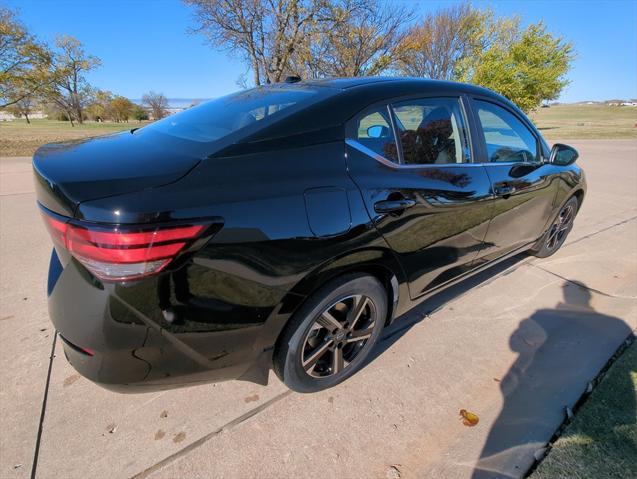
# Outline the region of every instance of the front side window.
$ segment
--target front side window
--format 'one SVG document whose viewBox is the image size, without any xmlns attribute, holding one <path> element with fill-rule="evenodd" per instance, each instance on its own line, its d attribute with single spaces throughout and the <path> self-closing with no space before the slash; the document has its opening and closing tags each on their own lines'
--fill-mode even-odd
<svg viewBox="0 0 637 479">
<path fill-rule="evenodd" d="M 503 108 L 489 102 L 477 100 L 475 103 L 485 140 L 489 162 L 532 162 L 538 160 L 538 148 L 536 138 L 526 126 L 515 116 Z"/>
<path fill-rule="evenodd" d="M 394 135 L 391 127 L 389 113 L 385 105 L 362 115 L 356 125 L 356 141 L 376 153 L 392 161 L 398 163 L 398 155 Z"/>
<path fill-rule="evenodd" d="M 411 100 L 395 104 L 393 108 L 402 148 L 404 164 L 454 164 L 468 162 L 470 158 L 468 136 L 462 112 L 458 98 L 426 98 L 428 99 Z"/>
<path fill-rule="evenodd" d="M 211 142 L 222 138 L 236 131 L 253 124 L 266 124 L 281 117 L 281 111 L 289 112 L 309 105 L 323 98 L 330 93 L 330 89 L 322 89 L 307 87 L 290 87 L 270 86 L 241 91 L 213 100 L 155 122 L 139 130 L 140 132 L 149 131 L 156 131 L 188 140 L 200 142 Z"/>
</svg>

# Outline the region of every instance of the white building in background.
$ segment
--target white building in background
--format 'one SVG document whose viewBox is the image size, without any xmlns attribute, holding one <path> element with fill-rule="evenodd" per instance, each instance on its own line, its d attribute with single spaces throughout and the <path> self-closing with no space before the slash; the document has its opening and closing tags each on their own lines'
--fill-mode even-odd
<svg viewBox="0 0 637 479">
<path fill-rule="evenodd" d="M 12 113 L 5 110 L 0 110 L 0 121 L 12 121 L 20 119 L 25 119 L 22 117 L 16 118 Z M 37 111 L 29 114 L 29 119 L 42 119 L 46 118 L 46 114 L 40 111 Z"/>
</svg>

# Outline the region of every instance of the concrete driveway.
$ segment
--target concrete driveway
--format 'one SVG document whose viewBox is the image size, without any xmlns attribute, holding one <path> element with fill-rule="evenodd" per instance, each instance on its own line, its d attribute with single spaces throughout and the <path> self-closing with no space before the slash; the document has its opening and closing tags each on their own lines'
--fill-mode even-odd
<svg viewBox="0 0 637 479">
<path fill-rule="evenodd" d="M 637 140 L 592 140 L 569 142 L 579 149 L 589 183 L 589 193 L 567 243 L 557 255 L 544 260 L 519 256 L 437 296 L 399 320 L 386 333 L 373 361 L 351 380 L 331 390 L 309 396 L 288 392 L 273 374 L 267 388 L 238 381 L 142 395 L 120 395 L 103 390 L 77 375 L 65 360 L 47 317 L 45 287 L 50 241 L 40 221 L 31 184 L 29 159 L 0 158 L 0 478 L 30 477 L 35 457 L 39 478 L 214 477 L 232 478 L 273 477 L 409 478 L 520 477 L 563 420 L 565 407 L 573 404 L 616 349 L 637 326 Z M 462 408 L 479 415 L 476 427 L 465 427 L 458 413 Z"/>
</svg>

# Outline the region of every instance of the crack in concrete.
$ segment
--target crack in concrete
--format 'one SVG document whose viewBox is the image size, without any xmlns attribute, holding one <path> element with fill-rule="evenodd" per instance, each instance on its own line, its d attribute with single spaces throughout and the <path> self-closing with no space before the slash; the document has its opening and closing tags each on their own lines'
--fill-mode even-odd
<svg viewBox="0 0 637 479">
<path fill-rule="evenodd" d="M 51 375 L 53 362 L 55 355 L 55 351 L 57 336 L 57 330 L 53 337 L 52 344 L 45 387 L 40 416 L 39 424 L 34 453 L 34 457 L 31 472 L 31 479 L 35 479 L 36 475 L 40 447 L 43 430 L 43 424 L 45 416 Z"/>
<path fill-rule="evenodd" d="M 274 404 L 294 393 L 290 390 L 288 390 L 274 397 L 257 407 L 248 411 L 242 415 L 236 418 L 217 429 L 170 455 L 139 473 L 132 476 L 131 479 L 142 479 L 159 470 L 165 466 L 175 461 L 201 446 L 208 441 L 222 433 L 227 431 L 255 416 Z"/>
</svg>

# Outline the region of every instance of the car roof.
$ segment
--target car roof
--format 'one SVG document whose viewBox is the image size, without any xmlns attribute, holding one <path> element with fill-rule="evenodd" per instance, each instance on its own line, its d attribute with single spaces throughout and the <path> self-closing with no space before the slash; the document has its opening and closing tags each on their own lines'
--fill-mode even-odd
<svg viewBox="0 0 637 479">
<path fill-rule="evenodd" d="M 343 77 L 341 78 L 327 78 L 323 79 L 309 80 L 298 82 L 298 84 L 303 84 L 311 86 L 321 86 L 335 88 L 344 90 L 350 88 L 362 85 L 367 85 L 377 83 L 393 81 L 400 81 L 405 78 L 391 77 L 355 77 L 353 78 Z"/>
<path fill-rule="evenodd" d="M 363 88 L 378 91 L 379 93 L 383 91 L 395 91 L 401 89 L 405 89 L 412 93 L 440 90 L 464 92 L 492 96 L 500 96 L 491 90 L 485 88 L 470 84 L 458 82 L 414 77 L 359 77 L 349 78 L 346 77 L 342 78 L 331 78 L 300 81 L 292 85 L 327 87 L 342 90 L 349 90 L 355 88 Z"/>
<path fill-rule="evenodd" d="M 403 77 L 359 77 L 355 78 L 335 78 L 276 83 L 270 87 L 290 89 L 303 88 L 324 88 L 332 90 L 331 94 L 326 94 L 322 99 L 299 110 L 243 139 L 240 143 L 256 143 L 287 137 L 308 135 L 319 138 L 324 142 L 326 138 L 343 139 L 345 134 L 345 124 L 354 116 L 372 105 L 397 100 L 431 95 L 452 96 L 464 94 L 486 97 L 508 105 L 519 112 L 517 107 L 504 97 L 486 88 L 468 84 L 448 81 Z"/>
</svg>

